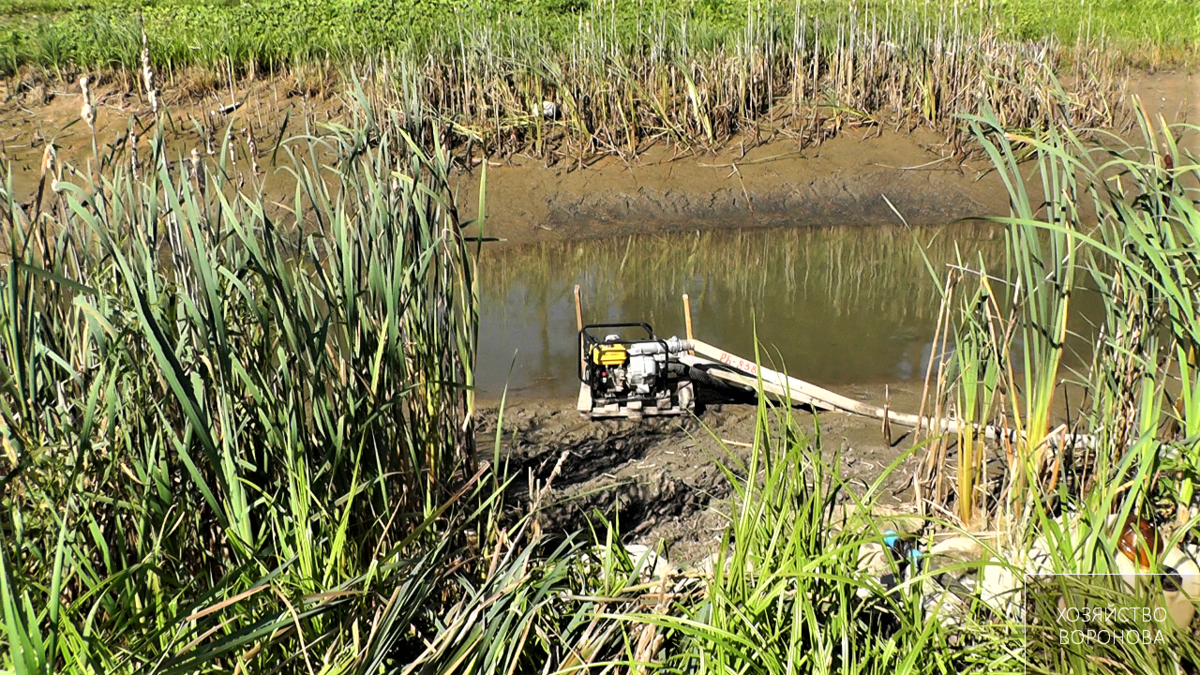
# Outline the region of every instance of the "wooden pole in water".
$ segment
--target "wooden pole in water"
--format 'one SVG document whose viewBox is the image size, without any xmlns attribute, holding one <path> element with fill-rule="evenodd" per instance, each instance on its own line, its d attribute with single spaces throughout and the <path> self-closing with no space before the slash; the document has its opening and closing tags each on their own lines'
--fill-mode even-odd
<svg viewBox="0 0 1200 675">
<path fill-rule="evenodd" d="M 682 297 L 684 309 L 686 336 L 689 341 L 694 340 L 692 318 L 690 307 L 690 302 L 689 295 L 685 293 Z M 689 349 L 689 354 L 694 354 L 695 352 Z"/>
<path fill-rule="evenodd" d="M 890 393 L 888 385 L 885 384 L 885 401 L 882 418 L 882 430 L 885 443 L 889 448 L 893 446 L 890 422 L 891 418 L 890 413 Z"/>
<path fill-rule="evenodd" d="M 578 338 L 579 342 L 579 354 L 580 360 L 579 367 L 582 374 L 586 369 L 586 356 L 584 352 L 585 346 L 584 339 L 582 335 L 583 327 L 580 286 L 577 283 L 574 288 L 575 314 L 576 312 Z"/>
<path fill-rule="evenodd" d="M 574 287 L 574 292 L 575 310 L 577 322 L 577 331 L 582 331 L 583 325 L 581 306 L 581 294 L 580 287 L 577 283 Z"/>
</svg>

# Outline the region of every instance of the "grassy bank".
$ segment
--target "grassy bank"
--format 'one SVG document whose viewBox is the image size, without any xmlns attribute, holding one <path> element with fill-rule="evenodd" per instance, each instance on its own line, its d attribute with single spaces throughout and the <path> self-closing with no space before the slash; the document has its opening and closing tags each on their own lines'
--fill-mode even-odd
<svg viewBox="0 0 1200 675">
<path fill-rule="evenodd" d="M 1021 39 L 1004 28 L 1003 8 L 957 4 L 936 11 L 924 3 L 855 7 L 801 4 L 746 6 L 728 15 L 701 7 L 601 5 L 562 15 L 505 14 L 492 22 L 481 8 L 463 8 L 426 37 L 403 21 L 380 23 L 390 31 L 403 24 L 406 37 L 381 39 L 387 49 L 323 45 L 320 28 L 309 31 L 301 17 L 282 25 L 280 34 L 253 39 L 254 17 L 230 17 L 225 30 L 218 21 L 196 20 L 198 34 L 177 38 L 166 26 L 148 30 L 144 56 L 140 28 L 130 12 L 80 25 L 86 36 L 70 41 L 51 31 L 37 53 L 56 54 L 37 61 L 71 82 L 87 70 L 116 85 L 112 94 L 150 115 L 156 95 L 169 104 L 217 91 L 223 94 L 265 71 L 275 71 L 284 82 L 268 96 L 325 97 L 345 83 L 361 83 L 371 106 L 401 110 L 407 119 L 422 120 L 417 141 L 424 144 L 436 123 L 446 144 L 499 158 L 521 151 L 559 164 L 581 166 L 600 153 L 633 158 L 653 144 L 665 142 L 686 148 L 714 147 L 740 136 L 750 144 L 780 136 L 796 140 L 801 150 L 847 130 L 866 135 L 925 126 L 946 133 L 949 152 L 962 155 L 968 140 L 957 115 L 982 113 L 986 101 L 1006 126 L 1042 130 L 1064 121 L 1078 128 L 1120 126 L 1126 121 L 1121 89 L 1123 61 L 1107 37 L 1071 42 Z M 47 101 L 46 74 L 22 70 L 9 90 L 35 107 Z M 373 40 L 370 26 L 347 25 L 346 40 Z M 172 22 L 186 23 L 186 10 L 168 13 Z M 12 52 L 13 67 L 25 59 Z M 256 11 L 249 3 L 236 11 Z"/>
<path fill-rule="evenodd" d="M 506 0 L 496 3 L 475 3 L 468 0 L 360 0 L 326 3 L 291 0 L 204 3 L 187 0 L 128 1 L 8 0 L 0 6 L 0 64 L 9 69 L 28 63 L 54 68 L 72 64 L 85 68 L 137 65 L 142 26 L 152 39 L 152 52 L 157 65 L 277 68 L 284 65 L 323 59 L 359 59 L 407 48 L 436 53 L 459 32 L 477 24 L 492 26 L 517 25 L 551 48 L 567 48 L 578 21 L 601 20 L 612 23 L 623 42 L 649 44 L 648 30 L 663 17 L 689 22 L 699 48 L 734 49 L 756 13 L 771 16 L 771 26 L 790 34 L 790 18 L 799 14 L 832 26 L 841 15 L 855 11 L 847 1 L 770 2 L 749 4 L 720 0 L 689 2 L 674 0 L 595 2 L 591 0 Z M 892 15 L 919 14 L 928 22 L 952 11 L 966 22 L 990 27 L 1006 39 L 1027 40 L 1054 38 L 1065 44 L 1106 39 L 1142 59 L 1177 58 L 1195 47 L 1200 35 L 1200 21 L 1194 3 L 1178 0 L 1108 0 L 1088 4 L 1059 0 L 1014 0 L 931 5 L 913 0 L 889 0 L 856 8 Z"/>
</svg>

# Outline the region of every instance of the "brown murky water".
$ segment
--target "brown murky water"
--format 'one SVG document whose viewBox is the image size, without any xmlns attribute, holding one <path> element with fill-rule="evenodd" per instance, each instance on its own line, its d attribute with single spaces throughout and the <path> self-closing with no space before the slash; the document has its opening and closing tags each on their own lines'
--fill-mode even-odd
<svg viewBox="0 0 1200 675">
<path fill-rule="evenodd" d="M 959 258 L 975 266 L 980 255 L 993 273 L 1003 272 L 1004 238 L 1001 227 L 985 224 L 955 224 L 936 228 L 862 227 L 813 228 L 804 224 L 770 229 L 728 229 L 715 211 L 702 232 L 663 234 L 655 217 L 622 225 L 645 234 L 577 240 L 552 240 L 486 249 L 480 271 L 482 286 L 478 382 L 485 398 L 498 397 L 506 385 L 513 394 L 528 397 L 572 398 L 577 394 L 575 317 L 571 289 L 582 286 L 585 321 L 646 321 L 663 337 L 684 334 L 681 294 L 690 294 L 697 337 L 747 358 L 754 358 L 756 330 L 764 362 L 773 361 L 793 374 L 825 386 L 920 381 L 931 355 L 940 288 L 921 253 L 923 249 L 939 278 Z M 642 183 L 655 194 L 670 190 L 712 191 L 720 182 L 703 183 L 700 169 L 686 169 L 681 162 L 662 162 L 627 171 L 623 165 L 560 176 L 544 168 L 497 169 L 489 185 L 506 175 L 508 195 L 533 195 L 528 200 L 496 198 L 489 201 L 489 233 L 527 242 L 533 236 L 571 236 L 529 226 L 546 216 L 531 205 L 573 204 L 578 190 L 622 196 L 639 194 Z M 67 92 L 39 112 L 54 112 L 47 119 L 15 110 L 0 112 L 17 195 L 32 195 L 43 146 L 35 146 L 32 129 L 40 125 L 61 144 L 60 157 L 84 167 L 91 150 L 77 121 L 78 97 Z M 754 165 L 744 170 L 749 180 L 758 169 L 763 188 L 811 175 L 878 171 L 878 165 L 859 166 L 866 144 L 823 147 L 819 166 L 815 157 Z M 169 156 L 181 158 L 204 143 L 181 112 L 177 124 L 187 138 L 173 142 Z M 265 118 L 255 113 L 264 149 L 276 136 L 287 111 L 276 105 Z M 293 192 L 288 175 L 268 170 L 263 193 L 288 198 Z M 109 109 L 101 136 L 105 143 L 124 132 L 128 118 Z M 915 150 L 887 160 L 896 166 L 921 164 L 928 159 Z M 561 190 L 567 197 L 547 202 L 546 190 Z M 239 169 L 249 166 L 244 153 L 239 155 Z M 1073 300 L 1073 312 L 1087 305 Z M 316 112 L 300 107 L 296 115 Z M 721 163 L 705 156 L 703 163 Z"/>
<path fill-rule="evenodd" d="M 578 393 L 573 285 L 581 285 L 584 322 L 646 321 L 663 337 L 685 333 L 681 295 L 689 293 L 696 337 L 747 358 L 754 358 L 756 333 L 764 362 L 774 361 L 794 375 L 824 386 L 921 381 L 931 355 L 941 293 L 929 267 L 943 280 L 948 266 L 962 260 L 976 268 L 981 258 L 992 274 L 1003 275 L 1005 243 L 1001 226 L 956 224 L 937 228 L 871 227 L 752 229 L 549 243 L 486 250 L 481 265 L 481 322 L 478 382 L 485 398 L 498 397 L 507 385 L 511 396 L 569 398 Z M 1085 359 L 1091 331 L 1086 317 L 1099 314 L 1097 294 L 1076 293 L 1067 363 Z"/>
<path fill-rule="evenodd" d="M 485 251 L 480 270 L 482 293 L 478 381 L 484 397 L 498 397 L 507 383 L 510 394 L 528 397 L 572 397 L 578 392 L 573 286 L 582 286 L 584 322 L 646 321 L 663 337 L 685 334 L 681 295 L 689 293 L 696 337 L 751 359 L 758 334 L 763 362 L 774 360 L 793 374 L 822 385 L 906 382 L 922 379 L 932 351 L 940 291 L 921 251 L 942 279 L 949 264 L 961 259 L 976 266 L 981 257 L 992 273 L 1003 274 L 1004 234 L 1000 226 L 958 224 L 937 228 L 795 228 L 717 231 L 538 244 Z"/>
</svg>

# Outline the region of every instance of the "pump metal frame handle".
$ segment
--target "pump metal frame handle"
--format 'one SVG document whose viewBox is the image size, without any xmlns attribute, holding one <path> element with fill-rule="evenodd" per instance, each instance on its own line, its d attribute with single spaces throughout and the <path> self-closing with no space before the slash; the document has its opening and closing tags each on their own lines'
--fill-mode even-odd
<svg viewBox="0 0 1200 675">
<path fill-rule="evenodd" d="M 601 340 L 592 335 L 589 330 L 593 329 L 640 328 L 646 332 L 647 338 L 643 339 L 620 339 L 612 343 L 627 345 L 651 341 L 661 343 L 666 349 L 666 343 L 655 335 L 651 326 L 644 322 L 618 322 L 616 323 L 608 323 L 588 324 L 583 326 L 579 333 L 579 352 L 580 356 L 577 375 L 580 382 L 590 384 L 587 375 L 588 364 L 587 353 L 590 344 L 600 344 Z"/>
</svg>

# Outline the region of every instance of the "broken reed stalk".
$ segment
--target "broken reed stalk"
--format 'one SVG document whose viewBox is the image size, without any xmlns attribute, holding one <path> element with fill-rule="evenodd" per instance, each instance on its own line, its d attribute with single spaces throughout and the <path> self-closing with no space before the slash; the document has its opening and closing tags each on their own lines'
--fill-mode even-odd
<svg viewBox="0 0 1200 675">
<path fill-rule="evenodd" d="M 883 438 L 886 446 L 889 447 L 893 446 L 890 412 L 890 391 L 888 385 L 885 384 L 885 400 L 882 419 L 882 428 Z"/>
<path fill-rule="evenodd" d="M 929 387 L 933 372 L 935 354 L 933 353 L 939 340 L 945 318 L 950 309 L 947 299 L 951 291 L 952 281 L 952 273 L 948 273 L 942 292 L 938 315 L 935 324 L 935 330 L 931 345 L 931 352 L 924 378 L 919 413 L 919 417 L 924 417 L 926 403 L 928 399 Z M 917 430 L 918 435 L 920 430 Z"/>
<path fill-rule="evenodd" d="M 157 117 L 159 107 L 158 92 L 154 80 L 154 72 L 151 66 L 149 45 L 147 35 L 143 29 L 141 35 L 142 49 L 140 54 L 142 83 L 149 102 L 151 106 L 152 113 Z"/>
<path fill-rule="evenodd" d="M 950 305 L 960 276 L 952 269 L 947 275 L 941 298 L 938 317 L 923 389 L 919 420 L 927 419 L 924 413 L 931 376 L 934 382 L 933 401 L 933 419 L 942 419 L 942 405 L 946 395 L 946 350 L 950 329 L 951 314 Z M 928 491 L 932 491 L 932 503 L 939 504 L 944 503 L 945 475 L 941 469 L 945 466 L 948 449 L 948 437 L 940 434 L 934 438 L 918 468 L 922 483 Z M 931 426 L 916 425 L 917 432 L 924 430 L 932 432 Z M 937 363 L 936 372 L 933 367 L 936 358 Z M 922 502 L 921 509 L 925 509 L 926 503 Z"/>
</svg>

